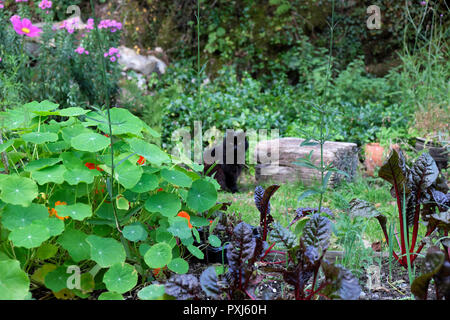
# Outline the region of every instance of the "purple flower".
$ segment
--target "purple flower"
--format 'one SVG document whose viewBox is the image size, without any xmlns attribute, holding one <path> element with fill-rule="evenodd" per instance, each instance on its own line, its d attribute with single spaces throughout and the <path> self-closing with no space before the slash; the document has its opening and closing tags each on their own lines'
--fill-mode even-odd
<svg viewBox="0 0 450 320">
<path fill-rule="evenodd" d="M 35 26 L 33 26 L 30 20 L 26 18 L 21 19 L 19 15 L 15 15 L 10 18 L 10 20 L 16 33 L 20 35 L 25 35 L 29 37 L 34 37 L 39 36 L 39 35 L 42 31 L 41 29 Z"/>
<path fill-rule="evenodd" d="M 85 50 L 84 48 L 80 46 L 80 48 L 79 46 L 76 50 L 75 48 L 75 52 L 76 52 L 81 55 L 82 54 L 86 51 Z"/>
<path fill-rule="evenodd" d="M 427 3 L 427 1 L 422 1 L 419 3 L 423 6 L 425 6 Z"/>
</svg>

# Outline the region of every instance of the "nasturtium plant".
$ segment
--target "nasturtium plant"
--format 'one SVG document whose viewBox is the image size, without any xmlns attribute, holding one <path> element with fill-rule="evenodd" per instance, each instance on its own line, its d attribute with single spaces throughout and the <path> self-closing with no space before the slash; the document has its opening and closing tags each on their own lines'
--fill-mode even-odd
<svg viewBox="0 0 450 320">
<path fill-rule="evenodd" d="M 210 222 L 203 216 L 217 205 L 217 186 L 197 171 L 201 166 L 182 167 L 177 163 L 172 163 L 171 156 L 156 145 L 145 140 L 145 135 L 158 136 L 153 130 L 126 109 L 117 108 L 88 110 L 75 106 L 64 109 L 49 101 L 29 103 L 17 109 L 4 111 L 3 116 L 11 124 L 4 133 L 4 142 L 0 147 L 9 156 L 9 174 L 0 176 L 0 228 L 5 230 L 0 240 L 0 266 L 12 274 L 4 283 L 0 274 L 0 297 L 15 299 L 28 299 L 32 296 L 29 290 L 30 278 L 37 284 L 50 290 L 57 299 L 71 299 L 86 298 L 98 292 L 98 299 L 123 299 L 122 295 L 142 284 L 146 285 L 138 295 L 143 299 L 161 299 L 165 297 L 163 286 L 152 284 L 150 274 L 159 274 L 161 268 L 167 274 L 186 274 L 189 269 L 189 258 L 193 255 L 200 259 L 204 258 L 203 247 L 194 243 L 201 240 L 197 228 L 208 226 Z M 77 284 L 77 276 L 80 280 L 80 287 L 67 287 L 67 281 Z M 210 236 L 211 244 L 219 245 L 221 241 Z M 111 118 L 111 132 L 108 122 L 108 111 Z M 9 290 L 9 283 L 17 289 Z"/>
</svg>

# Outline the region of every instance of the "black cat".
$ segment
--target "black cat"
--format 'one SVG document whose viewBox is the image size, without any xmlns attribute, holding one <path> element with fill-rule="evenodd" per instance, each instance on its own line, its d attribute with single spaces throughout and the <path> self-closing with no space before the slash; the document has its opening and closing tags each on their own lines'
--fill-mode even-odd
<svg viewBox="0 0 450 320">
<path fill-rule="evenodd" d="M 204 151 L 204 173 L 207 173 L 209 169 L 214 163 L 214 159 L 217 160 L 217 164 L 209 171 L 208 176 L 213 176 L 218 182 L 223 190 L 231 191 L 233 193 L 238 192 L 237 181 L 245 165 L 245 154 L 249 147 L 249 144 L 244 132 L 227 131 L 227 133 L 223 140 L 223 142 Z M 229 154 L 227 160 L 227 149 Z"/>
</svg>

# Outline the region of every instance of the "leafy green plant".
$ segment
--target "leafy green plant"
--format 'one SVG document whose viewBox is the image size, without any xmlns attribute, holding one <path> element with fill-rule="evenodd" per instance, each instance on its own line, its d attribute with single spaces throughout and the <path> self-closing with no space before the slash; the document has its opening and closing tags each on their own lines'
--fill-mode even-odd
<svg viewBox="0 0 450 320">
<path fill-rule="evenodd" d="M 41 284 L 59 295 L 61 290 L 68 290 L 66 282 L 68 275 L 58 279 L 57 274 L 65 274 L 68 267 L 76 263 L 85 275 L 94 269 L 94 274 L 106 271 L 98 281 L 103 283 L 110 292 L 122 294 L 133 289 L 139 280 L 144 283 L 151 278 L 151 269 L 167 267 L 174 272 L 184 273 L 188 271 L 186 258 L 193 254 L 201 259 L 203 254 L 193 243 L 200 240 L 197 228 L 210 224 L 205 214 L 216 205 L 217 192 L 214 184 L 191 169 L 187 170 L 172 164 L 170 157 L 156 146 L 141 139 L 144 133 L 155 135 L 154 131 L 125 109 L 111 108 L 110 123 L 106 112 L 99 109 L 91 111 L 76 107 L 60 109 L 58 105 L 48 101 L 28 103 L 20 108 L 8 110 L 2 114 L 5 141 L 1 148 L 7 152 L 11 175 L 0 175 L 1 224 L 1 246 L 2 260 L 18 263 L 23 273 L 17 271 L 17 279 L 22 279 L 17 288 L 25 286 L 30 276 L 40 276 Z M 28 290 L 17 289 L 14 297 L 22 299 L 29 297 Z M 69 291 L 81 297 L 92 292 L 92 288 L 84 292 L 76 289 Z M 9 296 L 7 287 L 0 293 Z M 3 272 L 0 279 L 5 280 Z"/>
</svg>

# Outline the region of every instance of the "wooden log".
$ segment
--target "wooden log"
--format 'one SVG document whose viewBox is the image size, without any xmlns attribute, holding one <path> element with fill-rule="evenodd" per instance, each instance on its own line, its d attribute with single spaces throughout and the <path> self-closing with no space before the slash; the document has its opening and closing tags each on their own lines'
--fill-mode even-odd
<svg viewBox="0 0 450 320">
<path fill-rule="evenodd" d="M 320 166 L 320 145 L 310 146 L 300 146 L 304 139 L 298 138 L 282 138 L 270 140 L 262 141 L 257 144 L 255 148 L 254 155 L 256 162 L 256 181 L 259 182 L 271 181 L 276 183 L 293 182 L 301 181 L 305 186 L 310 186 L 321 181 L 320 171 L 310 168 L 306 168 L 293 163 L 299 159 L 307 157 L 312 152 L 311 160 L 316 166 Z M 329 186 L 335 186 L 344 179 L 351 181 L 355 177 L 358 164 L 358 148 L 356 144 L 352 143 L 326 141 L 323 149 L 324 165 L 332 163 L 334 167 L 347 173 L 349 175 L 348 179 L 345 175 L 333 173 L 329 181 Z"/>
</svg>

